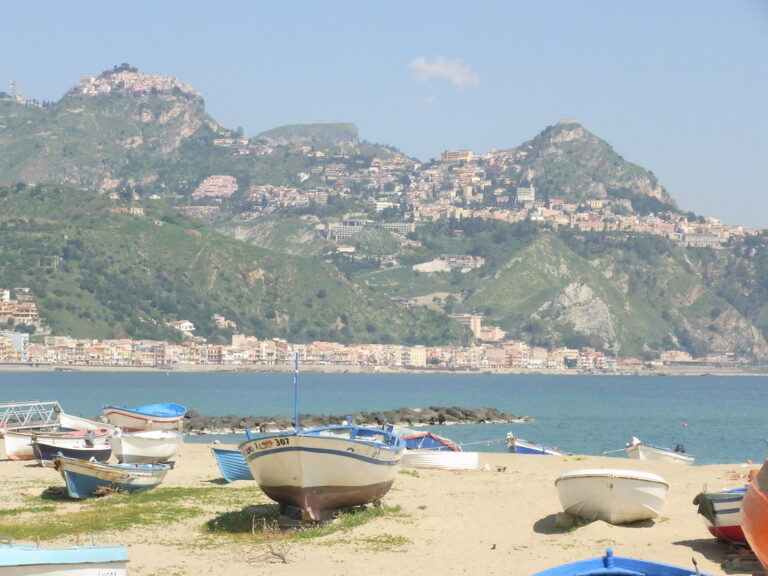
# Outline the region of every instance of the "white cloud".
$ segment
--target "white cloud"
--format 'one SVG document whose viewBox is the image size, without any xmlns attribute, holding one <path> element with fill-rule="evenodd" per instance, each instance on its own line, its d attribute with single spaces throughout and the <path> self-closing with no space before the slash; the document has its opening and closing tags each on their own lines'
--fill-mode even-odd
<svg viewBox="0 0 768 576">
<path fill-rule="evenodd" d="M 479 78 L 469 65 L 457 59 L 450 59 L 443 56 L 438 56 L 431 61 L 423 57 L 419 57 L 415 58 L 408 64 L 408 68 L 412 71 L 416 80 L 424 82 L 434 79 L 444 79 L 459 87 L 471 87 L 478 86 L 480 82 Z"/>
</svg>

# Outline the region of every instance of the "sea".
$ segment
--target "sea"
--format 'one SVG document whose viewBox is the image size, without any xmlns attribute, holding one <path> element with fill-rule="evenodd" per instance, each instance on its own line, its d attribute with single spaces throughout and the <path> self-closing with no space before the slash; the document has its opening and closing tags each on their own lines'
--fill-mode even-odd
<svg viewBox="0 0 768 576">
<path fill-rule="evenodd" d="M 204 415 L 256 417 L 293 416 L 297 389 L 300 414 L 343 415 L 406 408 L 449 407 L 473 408 L 494 407 L 505 413 L 534 419 L 528 422 L 423 426 L 461 445 L 465 451 L 504 452 L 506 434 L 578 454 L 626 457 L 623 449 L 633 436 L 646 443 L 673 448 L 679 444 L 696 457 L 696 464 L 761 463 L 768 455 L 768 376 L 659 376 L 492 374 L 476 373 L 395 373 L 381 374 L 206 372 L 68 372 L 0 372 L 0 402 L 58 401 L 66 413 L 87 418 L 98 418 L 104 405 L 133 407 L 162 402 L 175 402 Z M 236 444 L 245 440 L 244 434 L 187 435 L 185 442 Z"/>
</svg>

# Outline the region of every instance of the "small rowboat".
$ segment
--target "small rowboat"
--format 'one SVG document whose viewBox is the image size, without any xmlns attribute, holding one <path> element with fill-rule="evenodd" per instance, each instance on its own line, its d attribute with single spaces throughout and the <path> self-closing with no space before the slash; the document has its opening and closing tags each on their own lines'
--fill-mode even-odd
<svg viewBox="0 0 768 576">
<path fill-rule="evenodd" d="M 136 432 L 123 432 L 118 429 L 109 440 L 114 456 L 122 463 L 146 463 L 165 462 L 172 459 L 180 453 L 183 440 L 183 433 L 177 430 L 152 430 Z"/>
<path fill-rule="evenodd" d="M 54 467 L 63 477 L 70 497 L 80 499 L 88 498 L 112 491 L 135 492 L 149 490 L 158 486 L 165 477 L 167 472 L 170 468 L 170 464 L 109 464 L 80 460 L 58 455 L 53 461 Z"/>
<path fill-rule="evenodd" d="M 211 447 L 212 453 L 225 481 L 230 483 L 239 480 L 255 480 L 243 456 L 242 452 L 238 449 L 230 449 L 219 447 Z"/>
<path fill-rule="evenodd" d="M 45 467 L 53 467 L 53 459 L 58 456 L 65 456 L 82 460 L 93 460 L 99 462 L 107 462 L 110 458 L 112 454 L 112 448 L 107 444 L 101 444 L 97 445 L 87 440 L 83 440 L 78 444 L 63 446 L 48 443 L 38 440 L 33 440 L 33 449 L 38 462 Z"/>
<path fill-rule="evenodd" d="M 103 406 L 103 413 L 112 424 L 121 428 L 125 431 L 160 430 L 180 430 L 182 426 L 182 421 L 187 412 L 185 407 L 177 404 L 167 403 L 160 403 L 133 408 L 129 408 L 114 406 Z"/>
<path fill-rule="evenodd" d="M 693 504 L 697 506 L 698 514 L 703 517 L 709 531 L 717 540 L 736 543 L 746 543 L 745 535 L 741 527 L 741 509 L 743 500 L 747 487 L 743 487 L 715 492 L 702 492 L 694 498 Z"/>
<path fill-rule="evenodd" d="M 74 446 L 81 444 L 86 436 L 90 431 L 84 430 L 62 431 L 35 431 L 31 430 L 17 431 L 8 430 L 4 432 L 5 449 L 7 457 L 12 460 L 32 460 L 36 458 L 33 447 L 33 439 L 61 447 Z M 102 429 L 92 431 L 92 440 L 95 445 L 105 445 L 112 430 Z"/>
<path fill-rule="evenodd" d="M 621 524 L 650 519 L 657 517 L 666 500 L 668 485 L 664 479 L 657 475 L 642 471 L 607 469 L 584 469 L 566 473 L 558 477 L 555 483 L 557 487 L 559 498 L 565 512 L 591 521 L 602 520 L 611 524 Z"/>
<path fill-rule="evenodd" d="M 695 462 L 695 457 L 686 453 L 681 444 L 674 449 L 651 445 L 642 443 L 638 438 L 633 437 L 631 442 L 626 445 L 626 453 L 629 458 L 644 460 L 667 461 L 674 462 L 682 464 L 691 465 Z"/>
</svg>

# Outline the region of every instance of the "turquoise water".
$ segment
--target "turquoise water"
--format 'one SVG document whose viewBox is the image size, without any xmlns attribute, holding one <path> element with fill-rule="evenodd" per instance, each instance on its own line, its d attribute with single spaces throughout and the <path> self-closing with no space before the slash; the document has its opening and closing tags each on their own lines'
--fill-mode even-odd
<svg viewBox="0 0 768 576">
<path fill-rule="evenodd" d="M 695 455 L 697 464 L 759 462 L 768 456 L 766 408 L 768 404 L 768 377 L 689 377 L 497 375 L 485 374 L 328 374 L 304 373 L 300 375 L 300 412 L 342 415 L 347 413 L 433 406 L 494 407 L 508 413 L 535 418 L 533 423 L 442 426 L 430 428 L 474 451 L 505 451 L 503 439 L 510 430 L 518 437 L 582 454 L 597 454 L 622 448 L 634 435 L 645 442 L 670 447 L 683 443 L 688 453 Z M 135 406 L 163 402 L 176 402 L 202 414 L 268 417 L 293 414 L 294 387 L 292 374 L 235 373 L 95 372 L 0 372 L 0 402 L 32 400 L 58 401 L 66 412 L 90 418 L 99 415 L 104 404 Z M 193 441 L 209 442 L 211 437 L 188 438 Z M 235 443 L 242 438 L 234 436 L 222 438 Z"/>
</svg>

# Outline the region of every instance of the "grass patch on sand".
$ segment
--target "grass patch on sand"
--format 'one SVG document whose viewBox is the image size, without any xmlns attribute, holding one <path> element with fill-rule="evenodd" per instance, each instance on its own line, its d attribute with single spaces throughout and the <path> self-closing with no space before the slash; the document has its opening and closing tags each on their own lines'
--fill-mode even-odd
<svg viewBox="0 0 768 576">
<path fill-rule="evenodd" d="M 277 525 L 278 515 L 277 505 L 257 506 L 250 506 L 239 511 L 220 513 L 216 517 L 206 523 L 206 530 L 210 533 L 226 533 L 237 539 L 245 539 L 254 543 L 295 542 L 322 537 L 341 532 L 345 532 L 376 519 L 386 517 L 405 517 L 399 506 L 390 507 L 377 503 L 368 507 L 341 514 L 332 521 L 317 523 L 301 523 L 299 527 L 281 530 Z"/>
<path fill-rule="evenodd" d="M 35 540 L 48 541 L 79 534 L 97 534 L 115 530 L 129 530 L 135 527 L 166 525 L 170 530 L 173 524 L 198 516 L 205 516 L 225 507 L 246 505 L 255 501 L 265 501 L 267 497 L 257 488 L 229 489 L 225 487 L 205 487 L 199 488 L 161 487 L 150 491 L 135 493 L 115 493 L 104 497 L 81 500 L 74 500 L 55 491 L 48 490 L 40 496 L 28 497 L 21 507 L 3 510 L 0 516 L 0 535 L 16 540 Z"/>
</svg>

